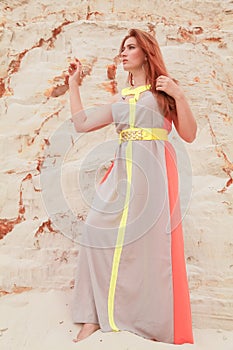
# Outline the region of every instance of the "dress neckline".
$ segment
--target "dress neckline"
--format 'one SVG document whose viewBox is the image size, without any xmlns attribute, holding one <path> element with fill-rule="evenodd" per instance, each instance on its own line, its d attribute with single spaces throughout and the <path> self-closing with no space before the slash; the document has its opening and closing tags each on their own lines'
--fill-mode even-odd
<svg viewBox="0 0 233 350">
<path fill-rule="evenodd" d="M 140 93 L 150 89 L 151 87 L 151 85 L 149 84 L 145 85 L 142 85 L 135 88 L 129 87 L 125 87 L 127 88 L 122 89 L 122 95 L 129 95 L 133 94 L 132 95 Z"/>
<path fill-rule="evenodd" d="M 141 93 L 145 91 L 150 90 L 151 86 L 149 83 L 148 85 L 144 85 L 140 86 L 137 87 L 132 89 L 131 87 L 124 88 L 121 92 L 122 96 L 125 96 L 134 95 L 134 98 L 133 98 L 136 102 L 139 98 L 140 94 Z"/>
</svg>

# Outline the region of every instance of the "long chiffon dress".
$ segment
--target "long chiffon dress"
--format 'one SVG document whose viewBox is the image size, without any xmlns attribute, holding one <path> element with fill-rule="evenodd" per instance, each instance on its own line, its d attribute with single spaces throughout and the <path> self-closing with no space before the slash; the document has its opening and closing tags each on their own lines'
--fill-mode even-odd
<svg viewBox="0 0 233 350">
<path fill-rule="evenodd" d="M 134 130 L 130 137 L 122 140 L 117 147 L 114 162 L 98 186 L 94 199 L 86 220 L 81 242 L 73 297 L 72 315 L 74 323 L 98 323 L 103 332 L 125 330 L 146 338 L 173 344 L 193 343 L 190 301 L 185 262 L 183 237 L 178 188 L 178 180 L 175 151 L 166 136 L 171 130 L 171 122 L 160 113 L 156 99 L 150 90 L 150 86 L 147 85 L 132 89 L 127 88 L 122 90 L 122 99 L 112 105 L 112 114 L 118 135 L 124 130 Z M 139 129 L 144 129 L 157 131 L 157 136 L 152 139 L 135 137 Z"/>
</svg>

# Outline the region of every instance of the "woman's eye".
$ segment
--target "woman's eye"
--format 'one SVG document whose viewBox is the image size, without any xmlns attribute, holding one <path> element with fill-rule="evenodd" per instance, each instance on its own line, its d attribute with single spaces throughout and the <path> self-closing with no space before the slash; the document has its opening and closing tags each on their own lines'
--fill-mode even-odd
<svg viewBox="0 0 233 350">
<path fill-rule="evenodd" d="M 125 49 L 129 48 L 128 49 L 130 50 L 135 48 L 135 46 L 134 45 L 130 45 L 126 48 L 125 47 L 121 49 L 121 53 L 122 53 L 126 50 Z"/>
</svg>

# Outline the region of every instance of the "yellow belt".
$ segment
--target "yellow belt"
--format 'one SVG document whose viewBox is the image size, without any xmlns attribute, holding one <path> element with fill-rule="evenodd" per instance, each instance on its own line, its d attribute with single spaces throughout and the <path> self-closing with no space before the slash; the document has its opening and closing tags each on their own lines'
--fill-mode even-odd
<svg viewBox="0 0 233 350">
<path fill-rule="evenodd" d="M 121 142 L 130 141 L 151 140 L 167 140 L 168 138 L 168 133 L 166 129 L 162 128 L 136 128 L 132 127 L 132 128 L 125 129 L 120 132 L 120 137 L 119 135 L 120 144 Z"/>
</svg>

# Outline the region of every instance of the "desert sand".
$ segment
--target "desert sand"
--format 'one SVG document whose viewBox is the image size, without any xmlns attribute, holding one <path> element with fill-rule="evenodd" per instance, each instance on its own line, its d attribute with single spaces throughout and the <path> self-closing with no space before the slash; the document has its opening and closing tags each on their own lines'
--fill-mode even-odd
<svg viewBox="0 0 233 350">
<path fill-rule="evenodd" d="M 5 350 L 68 349 L 172 349 L 176 346 L 151 342 L 126 332 L 105 334 L 100 331 L 81 343 L 73 345 L 72 340 L 78 330 L 78 326 L 71 323 L 70 304 L 79 249 L 78 241 L 82 231 L 82 226 L 93 196 L 95 179 L 102 176 L 111 162 L 117 140 L 113 125 L 86 135 L 77 135 L 70 120 L 69 96 L 66 74 L 70 62 L 76 55 L 83 62 L 85 73 L 81 88 L 82 99 L 87 110 L 107 101 L 125 84 L 126 76 L 116 58 L 121 40 L 132 27 L 141 28 L 155 35 L 160 45 L 168 70 L 180 83 L 186 94 L 198 124 L 197 139 L 190 145 L 178 140 L 175 134 L 171 134 L 171 141 L 177 144 L 179 151 L 179 169 L 183 187 L 181 192 L 186 260 L 192 309 L 195 345 L 181 345 L 179 349 L 233 349 L 233 249 L 232 234 L 233 212 L 233 117 L 233 5 L 231 0 L 130 1 L 16 0 L 8 1 L 2 0 L 0 4 L 0 293 L 0 347 Z"/>
<path fill-rule="evenodd" d="M 233 332 L 216 329 L 194 329 L 194 336 L 195 344 L 173 345 L 150 341 L 131 333 L 125 331 L 104 333 L 99 330 L 88 338 L 75 344 L 73 340 L 80 326 L 72 324 L 70 317 L 71 293 L 52 290 L 46 292 L 31 291 L 2 297 L 0 301 L 1 312 L 0 317 L 0 343 L 1 349 L 8 350 L 20 349 L 29 350 L 48 350 L 52 349 L 63 350 L 83 349 L 84 350 L 97 349 L 108 350 L 106 349 L 121 350 L 143 350 L 147 349 L 166 350 L 178 349 L 187 350 L 233 350 Z"/>
</svg>

